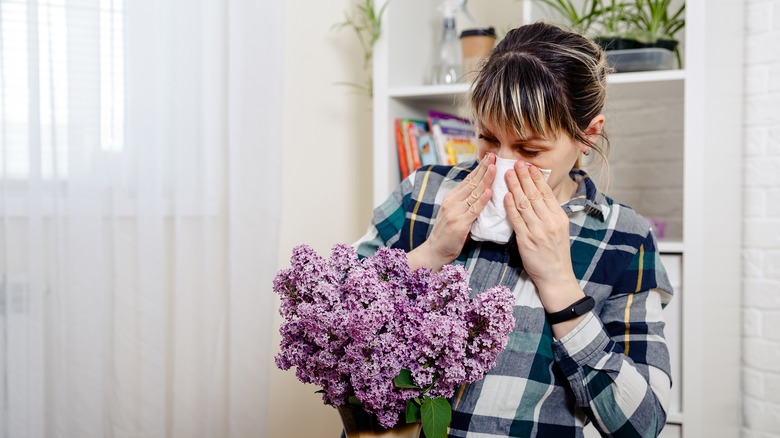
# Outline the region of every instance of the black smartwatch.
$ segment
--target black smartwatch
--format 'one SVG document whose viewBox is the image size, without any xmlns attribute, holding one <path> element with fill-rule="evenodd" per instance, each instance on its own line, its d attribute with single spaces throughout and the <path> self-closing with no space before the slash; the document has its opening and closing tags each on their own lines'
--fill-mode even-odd
<svg viewBox="0 0 780 438">
<path fill-rule="evenodd" d="M 564 309 L 553 313 L 546 313 L 546 317 L 549 324 L 552 325 L 570 320 L 585 314 L 593 309 L 595 305 L 595 301 L 591 296 L 586 296 Z"/>
</svg>

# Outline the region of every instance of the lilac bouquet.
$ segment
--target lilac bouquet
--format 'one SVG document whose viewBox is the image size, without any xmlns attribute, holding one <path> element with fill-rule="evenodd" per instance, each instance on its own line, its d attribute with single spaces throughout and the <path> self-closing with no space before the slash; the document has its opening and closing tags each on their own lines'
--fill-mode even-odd
<svg viewBox="0 0 780 438">
<path fill-rule="evenodd" d="M 320 386 L 324 403 L 336 406 L 359 404 L 367 413 L 374 414 L 382 427 L 393 427 L 405 411 L 405 422 L 421 421 L 426 437 L 435 438 L 444 435 L 451 419 L 451 409 L 448 400 L 460 385 L 477 381 L 495 365 L 498 354 L 504 350 L 515 321 L 513 314 L 514 295 L 504 286 L 496 286 L 471 298 L 467 272 L 462 266 L 448 265 L 434 273 L 427 269 L 410 269 L 404 252 L 400 249 L 380 248 L 374 256 L 360 260 L 351 245 L 334 245 L 330 259 L 323 258 L 305 244 L 294 248 L 290 267 L 279 271 L 274 280 L 274 290 L 281 298 L 280 312 L 285 320 L 281 327 L 281 351 L 275 358 L 277 366 L 284 371 L 296 366 L 296 376 L 302 382 Z"/>
</svg>

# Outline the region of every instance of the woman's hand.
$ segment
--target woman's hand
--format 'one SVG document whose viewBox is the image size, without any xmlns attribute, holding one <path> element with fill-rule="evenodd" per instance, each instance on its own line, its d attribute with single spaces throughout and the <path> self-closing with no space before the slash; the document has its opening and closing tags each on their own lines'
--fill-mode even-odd
<svg viewBox="0 0 780 438">
<path fill-rule="evenodd" d="M 419 247 L 410 252 L 407 256 L 411 267 L 427 267 L 436 270 L 456 259 L 462 250 L 468 237 L 472 224 L 487 204 L 492 195 L 491 186 L 496 173 L 495 163 L 496 159 L 494 154 L 490 153 L 481 159 L 477 167 L 454 189 L 447 193 L 441 205 L 432 230 L 427 240 Z"/>
<path fill-rule="evenodd" d="M 510 171 L 505 175 L 509 191 L 504 200 L 507 216 L 516 234 L 517 245 L 521 256 L 524 268 L 539 290 L 540 298 L 547 312 L 553 312 L 563 309 L 584 296 L 573 273 L 570 250 L 569 233 L 569 219 L 538 167 L 519 161 L 514 165 L 514 172 Z"/>
</svg>

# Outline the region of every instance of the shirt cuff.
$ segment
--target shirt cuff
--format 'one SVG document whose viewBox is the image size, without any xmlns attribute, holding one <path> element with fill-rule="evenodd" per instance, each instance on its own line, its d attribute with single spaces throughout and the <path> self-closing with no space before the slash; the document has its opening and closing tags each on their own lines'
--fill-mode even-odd
<svg viewBox="0 0 780 438">
<path fill-rule="evenodd" d="M 556 359 L 563 365 L 564 371 L 567 375 L 571 375 L 576 372 L 574 368 L 579 368 L 584 365 L 594 366 L 590 362 L 594 355 L 599 358 L 599 352 L 603 352 L 608 344 L 610 339 L 605 332 L 601 322 L 591 310 L 578 325 L 562 338 L 554 342 L 553 347 Z"/>
</svg>

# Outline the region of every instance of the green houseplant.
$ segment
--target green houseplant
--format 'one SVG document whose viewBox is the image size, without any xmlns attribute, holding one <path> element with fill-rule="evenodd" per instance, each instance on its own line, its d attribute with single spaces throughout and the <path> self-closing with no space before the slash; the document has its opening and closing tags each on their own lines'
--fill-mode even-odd
<svg viewBox="0 0 780 438">
<path fill-rule="evenodd" d="M 585 0 L 579 9 L 571 0 L 535 0 L 538 2 L 547 6 L 558 14 L 565 20 L 565 24 L 573 30 L 584 35 L 588 34 L 591 27 L 601 13 L 601 6 L 602 0 Z"/>
<path fill-rule="evenodd" d="M 681 65 L 681 58 L 678 47 L 679 43 L 675 36 L 685 27 L 684 11 L 685 7 L 684 1 L 679 7 L 675 7 L 672 0 L 585 0 L 581 7 L 577 8 L 572 0 L 536 0 L 557 12 L 564 24 L 595 41 L 606 50 L 617 50 L 647 48 L 663 48 L 675 52 L 678 65 Z"/>
<path fill-rule="evenodd" d="M 337 84 L 351 87 L 359 93 L 371 97 L 373 96 L 373 78 L 372 73 L 373 49 L 376 42 L 381 35 L 382 27 L 382 16 L 389 2 L 386 2 L 377 12 L 374 5 L 374 0 L 363 0 L 362 3 L 355 4 L 355 10 L 350 13 L 345 13 L 345 20 L 334 25 L 335 29 L 351 28 L 358 39 L 360 43 L 363 54 L 362 66 L 366 76 L 365 83 L 341 82 Z"/>
<path fill-rule="evenodd" d="M 630 35 L 642 43 L 650 47 L 662 47 L 671 50 L 675 50 L 678 44 L 675 38 L 677 33 L 685 27 L 684 13 L 685 7 L 685 2 L 675 11 L 671 10 L 672 0 L 635 0 L 634 7 L 628 16 L 633 28 Z"/>
<path fill-rule="evenodd" d="M 618 0 L 609 0 L 609 3 L 605 3 L 604 0 L 597 0 L 598 4 L 596 17 L 594 18 L 596 30 L 591 38 L 607 50 L 617 50 L 638 48 L 642 46 L 638 41 L 628 36 L 628 30 L 631 23 L 632 9 L 634 5 Z"/>
<path fill-rule="evenodd" d="M 676 10 L 672 10 L 672 0 L 635 0 L 635 6 L 629 17 L 633 30 L 629 35 L 647 47 L 655 47 L 664 48 L 674 52 L 676 57 L 678 66 L 682 66 L 682 61 L 679 49 L 679 42 L 675 36 L 686 26 L 684 17 L 685 5 L 684 1 Z"/>
<path fill-rule="evenodd" d="M 684 13 L 685 9 L 684 1 L 676 10 L 672 8 L 673 0 L 585 0 L 579 9 L 572 0 L 535 0 L 558 13 L 565 25 L 582 34 L 598 40 L 621 38 L 635 41 L 634 47 L 662 47 L 672 50 L 676 47 L 676 34 L 685 27 Z"/>
</svg>

